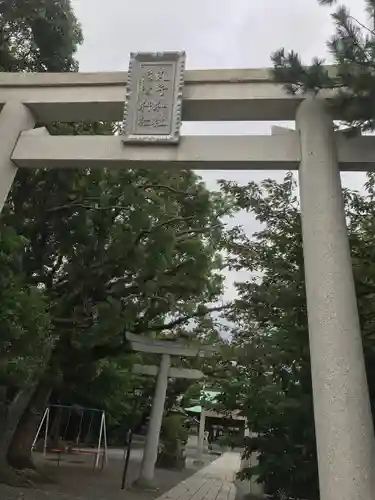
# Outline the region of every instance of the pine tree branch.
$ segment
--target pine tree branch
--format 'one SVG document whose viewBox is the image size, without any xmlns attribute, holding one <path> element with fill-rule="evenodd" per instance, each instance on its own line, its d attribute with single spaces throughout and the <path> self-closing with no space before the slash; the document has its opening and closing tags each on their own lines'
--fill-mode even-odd
<svg viewBox="0 0 375 500">
<path fill-rule="evenodd" d="M 371 60 L 367 54 L 364 46 L 362 46 L 360 38 L 360 32 L 359 28 L 353 26 L 350 19 L 359 22 L 350 15 L 348 9 L 345 7 L 340 7 L 332 16 L 336 23 L 337 27 L 337 35 L 330 44 L 335 48 L 334 53 L 339 52 L 340 48 L 340 44 L 349 39 L 354 47 L 355 46 L 363 58 L 363 61 L 356 59 L 355 63 L 367 66 L 371 64 Z M 356 56 L 353 52 L 353 58 Z"/>
<path fill-rule="evenodd" d="M 351 15 L 348 15 L 348 18 L 352 19 L 354 21 L 361 27 L 366 30 L 374 36 L 375 36 L 375 31 L 371 29 L 367 26 L 360 22 L 358 19 Z"/>
</svg>

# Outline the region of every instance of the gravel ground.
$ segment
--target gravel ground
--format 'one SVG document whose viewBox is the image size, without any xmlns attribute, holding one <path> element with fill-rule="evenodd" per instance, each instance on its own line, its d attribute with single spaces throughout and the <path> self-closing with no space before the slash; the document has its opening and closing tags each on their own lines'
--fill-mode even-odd
<svg viewBox="0 0 375 500">
<path fill-rule="evenodd" d="M 49 479 L 49 483 L 39 484 L 32 488 L 15 488 L 0 484 L 0 500 L 6 500 L 125 500 L 153 500 L 157 497 L 194 473 L 198 470 L 193 464 L 193 458 L 187 458 L 187 468 L 182 471 L 175 471 L 160 469 L 156 469 L 155 478 L 155 485 L 158 490 L 146 491 L 129 488 L 125 491 L 120 490 L 123 463 L 121 450 L 110 450 L 108 467 L 101 471 L 92 471 L 92 459 L 87 457 L 65 457 L 57 468 L 55 457 L 51 455 L 45 459 L 39 455 L 35 457 L 40 472 Z M 131 484 L 139 476 L 141 450 L 134 450 L 129 465 L 127 484 Z M 205 456 L 205 465 L 211 462 L 215 457 Z"/>
</svg>

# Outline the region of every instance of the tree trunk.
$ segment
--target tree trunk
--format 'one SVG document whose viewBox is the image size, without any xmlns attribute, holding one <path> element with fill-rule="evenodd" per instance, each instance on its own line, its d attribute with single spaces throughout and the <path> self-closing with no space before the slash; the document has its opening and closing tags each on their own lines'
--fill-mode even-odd
<svg viewBox="0 0 375 500">
<path fill-rule="evenodd" d="M 2 455 L 1 450 L 3 450 L 5 446 L 5 438 L 7 430 L 8 411 L 7 394 L 7 388 L 4 386 L 0 386 L 0 462 L 4 453 Z"/>
<path fill-rule="evenodd" d="M 32 445 L 46 405 L 51 393 L 51 387 L 44 377 L 37 386 L 33 393 L 28 405 L 26 409 L 23 413 L 16 430 L 12 437 L 7 456 L 9 464 L 16 469 L 35 469 L 35 465 L 32 458 Z"/>
<path fill-rule="evenodd" d="M 11 402 L 8 403 L 6 399 L 6 387 L 2 386 L 0 390 L 0 462 L 5 461 L 7 456 L 12 439 L 15 434 L 19 422 L 27 406 L 30 401 L 34 391 L 34 388 L 27 388 L 19 390 Z"/>
<path fill-rule="evenodd" d="M 19 390 L 14 397 L 12 401 L 7 402 L 7 388 L 1 385 L 0 390 L 0 483 L 4 483 L 16 486 L 23 486 L 29 482 L 24 477 L 17 475 L 8 463 L 7 456 L 11 442 L 16 430 L 18 424 L 31 398 L 34 391 L 32 387 Z"/>
</svg>

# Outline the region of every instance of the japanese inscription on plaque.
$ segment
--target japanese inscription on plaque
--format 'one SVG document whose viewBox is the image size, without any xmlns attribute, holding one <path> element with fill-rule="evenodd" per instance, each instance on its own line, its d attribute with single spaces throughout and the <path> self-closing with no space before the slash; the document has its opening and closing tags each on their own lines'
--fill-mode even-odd
<svg viewBox="0 0 375 500">
<path fill-rule="evenodd" d="M 128 77 L 123 129 L 124 134 L 123 142 L 169 143 L 177 143 L 180 135 L 183 82 L 185 63 L 185 52 L 165 52 L 163 53 L 143 53 L 131 54 Z"/>
</svg>

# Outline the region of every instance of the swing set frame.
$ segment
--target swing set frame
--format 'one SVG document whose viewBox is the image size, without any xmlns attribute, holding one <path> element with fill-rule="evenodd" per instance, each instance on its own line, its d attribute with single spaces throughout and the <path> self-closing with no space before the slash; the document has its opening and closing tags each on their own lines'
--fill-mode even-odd
<svg viewBox="0 0 375 500">
<path fill-rule="evenodd" d="M 105 411 L 101 410 L 89 408 L 79 408 L 82 412 L 79 430 L 76 441 L 77 448 L 72 448 L 72 452 L 86 454 L 94 454 L 95 458 L 93 468 L 95 469 L 99 468 L 100 461 L 100 457 L 103 456 L 102 464 L 102 468 L 108 464 L 108 457 L 107 434 Z M 98 441 L 96 451 L 86 450 L 82 450 L 79 444 L 79 439 L 82 428 L 83 415 L 85 411 L 97 412 L 101 414 L 101 420 Z M 70 418 L 71 412 L 77 410 L 77 407 L 61 405 L 47 405 L 40 423 L 32 445 L 32 450 L 34 450 L 36 443 L 43 428 L 44 427 L 43 455 L 46 456 L 47 452 L 48 435 L 50 424 L 50 413 L 51 408 L 66 409 L 70 410 L 68 425 Z M 58 463 L 60 462 L 60 455 L 63 450 L 56 450 L 59 456 Z M 90 426 L 91 427 L 93 417 L 91 417 Z"/>
</svg>

